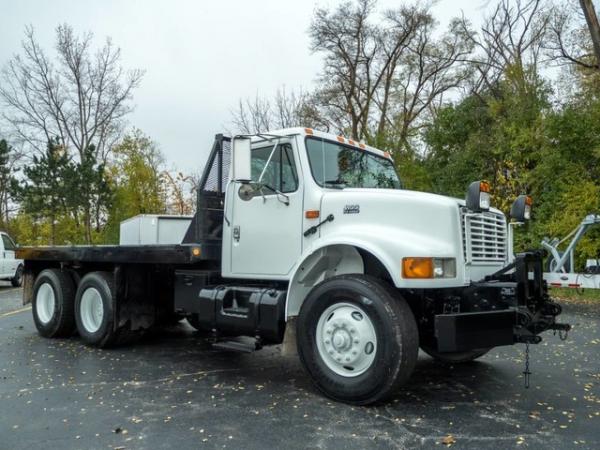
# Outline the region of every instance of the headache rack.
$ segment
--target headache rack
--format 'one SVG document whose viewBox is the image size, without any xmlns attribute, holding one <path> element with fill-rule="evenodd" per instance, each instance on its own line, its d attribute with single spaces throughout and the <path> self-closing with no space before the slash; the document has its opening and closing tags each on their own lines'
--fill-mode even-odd
<svg viewBox="0 0 600 450">
<path fill-rule="evenodd" d="M 217 134 L 197 190 L 197 205 L 195 214 L 183 240 L 184 244 L 190 243 L 209 242 L 216 244 L 220 244 L 222 240 L 224 213 L 225 189 L 229 180 L 229 170 L 231 162 L 231 138 L 221 134 Z"/>
</svg>

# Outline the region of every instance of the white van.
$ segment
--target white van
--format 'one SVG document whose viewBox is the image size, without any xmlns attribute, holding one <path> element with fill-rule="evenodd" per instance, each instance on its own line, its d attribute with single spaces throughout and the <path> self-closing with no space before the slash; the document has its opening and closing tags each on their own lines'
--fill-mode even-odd
<svg viewBox="0 0 600 450">
<path fill-rule="evenodd" d="M 23 267 L 23 260 L 17 259 L 16 260 L 15 253 L 17 246 L 9 235 L 4 232 L 0 232 L 1 239 L 0 240 L 0 280 L 10 281 L 14 287 L 20 287 L 22 283 Z"/>
</svg>

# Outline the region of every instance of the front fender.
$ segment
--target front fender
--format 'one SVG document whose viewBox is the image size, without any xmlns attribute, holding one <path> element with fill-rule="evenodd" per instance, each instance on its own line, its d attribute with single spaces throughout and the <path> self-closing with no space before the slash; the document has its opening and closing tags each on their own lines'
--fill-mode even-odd
<svg viewBox="0 0 600 450">
<path fill-rule="evenodd" d="M 432 288 L 463 286 L 463 275 L 457 260 L 457 277 L 452 279 L 418 280 L 401 278 L 401 262 L 403 257 L 412 256 L 456 257 L 456 248 L 450 243 L 434 238 L 410 232 L 404 232 L 384 226 L 362 226 L 358 224 L 353 226 L 347 226 L 323 237 L 315 237 L 314 242 L 305 249 L 297 264 L 292 271 L 286 305 L 286 318 L 297 315 L 302 303 L 314 285 L 329 277 L 350 273 L 364 273 L 363 262 L 358 250 L 363 250 L 373 255 L 385 267 L 396 288 Z"/>
</svg>

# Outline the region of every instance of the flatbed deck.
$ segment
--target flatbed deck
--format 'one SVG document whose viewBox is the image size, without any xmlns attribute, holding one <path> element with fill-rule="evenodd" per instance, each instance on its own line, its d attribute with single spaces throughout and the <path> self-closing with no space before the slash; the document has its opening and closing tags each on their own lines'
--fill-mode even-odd
<svg viewBox="0 0 600 450">
<path fill-rule="evenodd" d="M 84 263 L 88 262 L 95 263 L 130 263 L 153 264 L 192 264 L 203 261 L 219 261 L 221 256 L 221 243 L 212 241 L 189 244 L 165 245 L 90 245 L 21 247 L 16 250 L 16 257 L 28 261 L 79 262 Z"/>
</svg>

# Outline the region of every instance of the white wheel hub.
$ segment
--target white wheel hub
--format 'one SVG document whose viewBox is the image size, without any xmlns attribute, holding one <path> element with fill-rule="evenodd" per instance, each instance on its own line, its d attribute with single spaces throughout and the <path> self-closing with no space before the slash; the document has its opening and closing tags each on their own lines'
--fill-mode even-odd
<svg viewBox="0 0 600 450">
<path fill-rule="evenodd" d="M 38 289 L 36 297 L 36 312 L 38 320 L 44 325 L 50 322 L 54 314 L 55 307 L 56 303 L 55 297 L 54 290 L 49 283 L 43 283 Z"/>
<path fill-rule="evenodd" d="M 347 377 L 355 377 L 365 372 L 372 364 L 376 356 L 377 341 L 375 329 L 368 315 L 358 306 L 348 303 L 337 303 L 327 308 L 321 315 L 317 324 L 316 335 L 317 346 L 320 357 L 330 369 L 339 375 Z"/>
<path fill-rule="evenodd" d="M 81 322 L 87 332 L 94 333 L 101 327 L 104 315 L 104 310 L 102 298 L 100 293 L 95 287 L 88 287 L 82 295 L 80 305 L 80 316 Z"/>
</svg>

